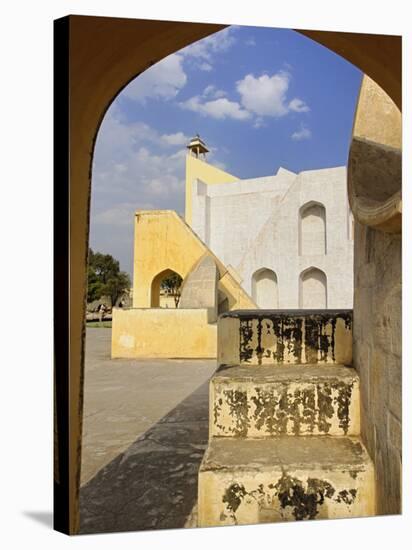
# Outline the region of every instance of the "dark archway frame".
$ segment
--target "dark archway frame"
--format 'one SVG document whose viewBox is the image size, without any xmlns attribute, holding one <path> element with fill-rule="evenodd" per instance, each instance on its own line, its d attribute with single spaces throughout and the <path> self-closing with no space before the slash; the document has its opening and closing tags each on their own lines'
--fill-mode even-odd
<svg viewBox="0 0 412 550">
<path fill-rule="evenodd" d="M 79 525 L 78 508 L 83 394 L 86 281 L 92 160 L 96 136 L 106 111 L 117 94 L 134 78 L 156 62 L 193 42 L 223 29 L 226 25 L 81 16 L 69 16 L 55 21 L 54 75 L 55 79 L 54 110 L 54 296 L 55 420 L 55 453 L 54 496 L 55 506 L 54 525 L 56 529 L 69 534 L 77 534 Z M 299 32 L 334 51 L 358 67 L 383 88 L 401 111 L 401 37 L 320 31 L 299 30 Z"/>
</svg>

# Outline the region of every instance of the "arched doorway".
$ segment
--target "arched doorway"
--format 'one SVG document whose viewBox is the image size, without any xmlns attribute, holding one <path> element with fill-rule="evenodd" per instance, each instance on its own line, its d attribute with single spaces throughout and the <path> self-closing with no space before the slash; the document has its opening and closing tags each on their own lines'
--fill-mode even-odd
<svg viewBox="0 0 412 550">
<path fill-rule="evenodd" d="M 299 304 L 301 309 L 327 309 L 327 278 L 325 273 L 321 270 L 315 267 L 311 267 L 300 274 Z"/>
<path fill-rule="evenodd" d="M 172 308 L 178 307 L 182 282 L 182 277 L 174 271 L 170 269 L 166 269 L 154 276 L 151 286 L 151 307 Z"/>
<path fill-rule="evenodd" d="M 260 308 L 269 309 L 274 309 L 278 308 L 278 283 L 276 274 L 273 270 L 266 268 L 261 268 L 254 273 L 252 277 L 252 297 L 255 302 Z"/>
</svg>

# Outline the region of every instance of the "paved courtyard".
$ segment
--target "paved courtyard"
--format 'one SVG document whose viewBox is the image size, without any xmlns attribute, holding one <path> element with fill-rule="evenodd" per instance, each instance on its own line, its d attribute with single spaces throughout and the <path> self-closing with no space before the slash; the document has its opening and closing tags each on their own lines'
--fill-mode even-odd
<svg viewBox="0 0 412 550">
<path fill-rule="evenodd" d="M 197 486 L 197 472 L 208 440 L 208 381 L 217 366 L 215 360 L 156 360 L 110 359 L 111 330 L 103 328 L 88 328 L 86 338 L 84 413 L 80 501 L 81 533 L 89 533 L 163 528 L 191 527 L 195 525 Z"/>
</svg>

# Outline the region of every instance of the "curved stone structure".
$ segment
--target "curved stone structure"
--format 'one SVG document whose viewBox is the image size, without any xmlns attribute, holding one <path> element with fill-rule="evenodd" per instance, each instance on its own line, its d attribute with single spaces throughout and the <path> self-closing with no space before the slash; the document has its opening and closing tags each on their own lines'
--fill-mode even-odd
<svg viewBox="0 0 412 550">
<path fill-rule="evenodd" d="M 206 254 L 199 261 L 185 279 L 183 284 L 179 304 L 179 308 L 207 308 L 209 315 L 209 322 L 216 322 L 217 318 L 218 298 L 218 290 L 219 272 L 216 263 L 210 255 Z"/>
<path fill-rule="evenodd" d="M 401 114 L 394 102 L 373 80 L 365 76 L 362 83 L 355 119 L 348 168 L 348 194 L 355 220 L 353 358 L 360 379 L 361 397 L 362 438 L 375 465 L 377 484 L 377 513 L 382 514 L 401 513 L 402 444 L 401 375 L 401 301 L 402 213 L 401 190 L 402 167 L 401 138 Z"/>
<path fill-rule="evenodd" d="M 348 195 L 352 211 L 355 218 L 359 223 L 384 231 L 392 233 L 400 233 L 402 222 L 402 204 L 401 193 L 402 171 L 402 154 L 401 113 L 387 94 L 372 80 L 365 76 L 362 83 L 356 112 L 348 165 Z"/>
</svg>

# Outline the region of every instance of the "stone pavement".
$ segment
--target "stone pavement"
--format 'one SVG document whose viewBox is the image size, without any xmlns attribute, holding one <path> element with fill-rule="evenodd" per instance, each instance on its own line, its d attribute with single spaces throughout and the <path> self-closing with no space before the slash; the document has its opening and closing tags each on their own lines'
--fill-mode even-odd
<svg viewBox="0 0 412 550">
<path fill-rule="evenodd" d="M 208 440 L 208 381 L 216 366 L 215 360 L 158 360 L 110 359 L 110 329 L 87 329 L 83 437 L 80 506 L 81 533 L 90 533 L 195 526 L 198 469 Z"/>
</svg>

